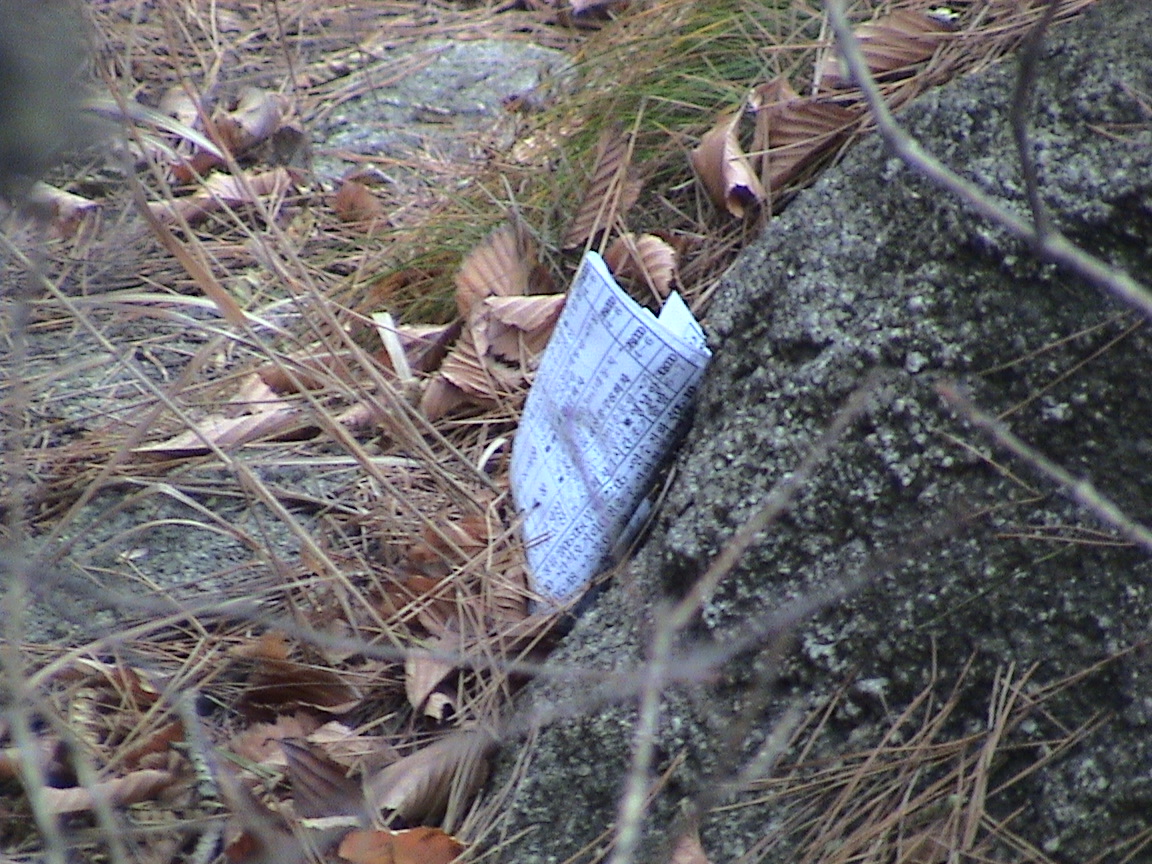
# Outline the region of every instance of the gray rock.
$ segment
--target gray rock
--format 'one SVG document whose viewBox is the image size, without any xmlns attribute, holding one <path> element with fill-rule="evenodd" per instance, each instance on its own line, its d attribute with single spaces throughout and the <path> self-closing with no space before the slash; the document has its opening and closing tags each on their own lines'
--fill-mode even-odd
<svg viewBox="0 0 1152 864">
<path fill-rule="evenodd" d="M 414 183 L 419 173 L 398 163 L 430 158 L 464 161 L 474 156 L 479 134 L 496 137 L 504 99 L 532 91 L 563 56 L 559 52 L 524 42 L 491 39 L 471 41 L 434 40 L 390 52 L 371 72 L 367 92 L 340 105 L 317 123 L 317 168 L 322 175 L 340 176 L 348 165 L 337 158 L 340 151 L 380 157 L 386 172 L 400 183 Z"/>
<path fill-rule="evenodd" d="M 934 681 L 940 699 L 964 676 L 946 739 L 983 730 L 997 669 L 1033 670 L 1028 692 L 1051 685 L 1145 639 L 1152 606 L 1152 569 L 1147 554 L 1119 542 L 1114 532 L 994 446 L 944 405 L 933 386 L 949 379 L 1069 471 L 1089 479 L 1139 521 L 1152 513 L 1152 343 L 1136 315 L 1066 273 L 1036 262 L 1025 247 L 978 219 L 868 140 L 805 192 L 739 258 L 707 321 L 717 350 L 663 515 L 644 550 L 576 625 L 552 660 L 559 669 L 628 669 L 642 657 L 657 602 L 684 592 L 781 479 L 794 469 L 846 399 L 874 369 L 883 381 L 869 408 L 804 488 L 788 513 L 760 537 L 700 616 L 685 652 L 723 651 L 734 636 L 794 600 L 875 570 L 867 588 L 802 626 L 783 661 L 761 648 L 724 663 L 718 679 L 669 691 L 659 733 L 657 774 L 669 773 L 652 809 L 641 858 L 656 859 L 681 800 L 716 786 L 730 757 L 754 751 L 789 704 L 813 706 L 852 680 L 812 751 L 833 760 L 875 745 L 914 696 Z M 1133 93 L 1152 93 L 1152 6 L 1137 0 L 1106 0 L 1053 35 L 1043 52 L 1033 135 L 1045 199 L 1059 228 L 1088 249 L 1144 279 L 1152 267 L 1152 126 Z M 1047 739 L 1103 713 L 1103 722 L 1076 747 L 1034 771 L 988 808 L 1000 820 L 1019 808 L 1011 828 L 1057 861 L 1119 860 L 1122 841 L 1152 829 L 1152 678 L 1145 650 L 1117 658 L 1059 693 L 1011 734 L 1016 750 L 993 768 L 993 785 L 1041 754 Z M 566 683 L 540 681 L 525 690 L 521 712 L 577 711 L 575 718 L 550 724 L 528 746 L 508 746 L 493 785 L 508 790 L 500 860 L 527 864 L 590 859 L 582 850 L 612 823 L 632 744 L 634 711 L 624 706 L 598 707 Z M 927 94 L 902 115 L 902 123 L 947 163 L 1021 214 L 1027 210 L 1006 114 L 1016 67 L 1010 62 Z M 799 860 L 800 836 L 782 838 L 771 853 L 748 851 L 781 827 L 781 805 L 747 804 L 707 820 L 702 836 L 714 862 Z M 770 699 L 736 749 L 726 739 L 766 665 L 778 671 Z"/>
</svg>

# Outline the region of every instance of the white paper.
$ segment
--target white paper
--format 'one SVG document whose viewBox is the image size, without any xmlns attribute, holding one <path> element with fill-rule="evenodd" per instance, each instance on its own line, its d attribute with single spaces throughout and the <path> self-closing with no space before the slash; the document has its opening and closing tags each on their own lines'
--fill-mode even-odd
<svg viewBox="0 0 1152 864">
<path fill-rule="evenodd" d="M 600 256 L 590 251 L 583 261 L 539 367 L 514 440 L 511 464 L 511 490 L 522 517 L 528 563 L 540 595 L 562 601 L 578 591 L 603 567 L 624 526 L 646 494 L 691 405 L 710 354 L 702 331 L 679 295 L 671 295 L 658 318 L 632 300 L 616 283 Z"/>
</svg>

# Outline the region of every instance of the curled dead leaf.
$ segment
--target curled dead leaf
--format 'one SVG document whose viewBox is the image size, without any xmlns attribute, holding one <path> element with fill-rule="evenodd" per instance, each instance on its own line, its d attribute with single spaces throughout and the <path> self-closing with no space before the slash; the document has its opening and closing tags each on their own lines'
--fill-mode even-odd
<svg viewBox="0 0 1152 864">
<path fill-rule="evenodd" d="M 28 194 L 27 205 L 39 213 L 44 215 L 55 237 L 70 237 L 76 234 L 85 217 L 98 211 L 100 206 L 98 202 L 38 181 L 32 187 Z"/>
<path fill-rule="evenodd" d="M 467 255 L 455 277 L 457 307 L 462 317 L 467 319 L 473 308 L 478 302 L 489 296 L 514 296 L 528 294 L 531 275 L 537 263 L 534 244 L 523 225 L 517 223 L 499 227 Z"/>
<path fill-rule="evenodd" d="M 248 87 L 243 91 L 235 109 L 216 119 L 216 127 L 223 144 L 235 155 L 239 155 L 272 136 L 280 127 L 284 118 L 288 114 L 289 104 L 285 96 L 255 87 Z"/>
<path fill-rule="evenodd" d="M 384 736 L 372 735 L 365 735 L 338 721 L 330 721 L 307 735 L 307 741 L 321 747 L 326 754 L 339 763 L 362 773 L 378 770 L 400 758 L 399 754 Z"/>
<path fill-rule="evenodd" d="M 291 646 L 286 634 L 277 630 L 268 630 L 255 639 L 236 646 L 229 652 L 233 657 L 237 657 L 258 660 L 286 660 L 290 656 Z"/>
<path fill-rule="evenodd" d="M 737 111 L 721 117 L 712 129 L 704 135 L 700 143 L 691 153 L 691 161 L 698 178 L 717 207 L 724 209 L 737 218 L 743 218 L 748 208 L 764 200 L 765 193 L 761 184 L 739 142 L 739 124 L 742 113 Z"/>
<path fill-rule="evenodd" d="M 141 763 L 156 755 L 168 753 L 173 745 L 184 740 L 184 725 L 178 721 L 173 721 L 162 726 L 150 734 L 142 736 L 138 743 L 123 752 L 123 764 L 131 768 L 143 767 Z"/>
<path fill-rule="evenodd" d="M 342 673 L 318 664 L 309 664 L 287 659 L 288 644 L 282 633 L 271 631 L 253 642 L 233 650 L 233 656 L 250 661 L 252 665 L 248 677 L 248 686 L 238 701 L 238 706 L 252 713 L 288 713 L 300 707 L 316 709 L 326 713 L 339 714 L 352 709 L 362 701 L 363 695 L 359 687 L 352 683 L 350 673 Z"/>
<path fill-rule="evenodd" d="M 381 613 L 387 621 L 407 622 L 417 618 L 430 633 L 441 635 L 449 630 L 451 622 L 459 616 L 451 584 L 442 579 L 414 573 L 400 579 L 389 580 L 385 586 L 385 592 L 380 608 Z M 440 561 L 439 554 L 422 544 L 421 549 L 426 549 L 431 561 Z M 443 568 L 443 575 L 447 574 L 447 568 Z"/>
<path fill-rule="evenodd" d="M 442 363 L 437 376 L 430 380 L 421 399 L 421 409 L 429 420 L 433 420 L 461 406 L 488 407 L 526 391 L 527 383 L 523 370 L 498 361 L 494 357 L 490 361 L 480 356 L 472 329 L 466 328 L 449 354 Z"/>
<path fill-rule="evenodd" d="M 614 239 L 605 252 L 604 259 L 612 273 L 619 278 L 633 278 L 642 280 L 657 297 L 664 298 L 671 292 L 678 274 L 678 256 L 676 250 L 663 239 L 652 234 L 637 235 L 628 233 Z"/>
<path fill-rule="evenodd" d="M 482 600 L 486 618 L 500 625 L 513 624 L 524 621 L 528 616 L 528 605 L 532 595 L 529 586 L 526 563 L 523 559 L 523 547 L 518 547 L 515 561 L 503 562 L 503 566 L 490 570 L 483 584 Z"/>
<path fill-rule="evenodd" d="M 424 651 L 410 651 L 405 658 L 405 691 L 412 708 L 437 721 L 444 721 L 456 711 L 455 697 L 441 688 L 456 671 L 456 664 Z M 454 634 L 446 634 L 428 643 L 427 648 L 438 653 L 458 653 L 461 649 L 459 636 Z"/>
<path fill-rule="evenodd" d="M 532 292 L 549 283 L 536 258 L 535 247 L 520 223 L 499 228 L 467 256 L 456 276 L 456 301 L 464 321 L 460 336 L 426 387 L 421 400 L 421 410 L 431 421 L 463 405 L 486 408 L 527 391 L 527 372 L 533 367 L 537 351 L 546 341 L 562 306 L 560 295 L 540 295 Z"/>
<path fill-rule="evenodd" d="M 603 131 L 597 144 L 596 159 L 592 174 L 580 204 L 561 242 L 561 248 L 568 249 L 580 247 L 613 224 L 618 217 L 623 217 L 637 200 L 643 183 L 633 175 L 631 168 L 632 137 L 615 125 Z"/>
<path fill-rule="evenodd" d="M 164 222 L 178 221 L 182 218 L 191 223 L 199 222 L 214 212 L 247 204 L 253 204 L 266 197 L 272 199 L 273 209 L 279 200 L 296 187 L 296 179 L 290 171 L 282 166 L 267 171 L 249 175 L 242 178 L 218 173 L 211 176 L 196 193 L 169 201 L 149 202 L 149 208 L 156 218 Z"/>
<path fill-rule="evenodd" d="M 331 759 L 317 747 L 299 739 L 286 739 L 279 742 L 287 760 L 287 773 L 293 796 L 294 809 L 298 816 L 306 818 L 318 818 L 343 815 L 360 815 L 364 813 L 364 801 L 360 784 L 348 777 L 343 766 Z"/>
<path fill-rule="evenodd" d="M 148 675 L 139 669 L 120 663 L 112 663 L 90 658 L 81 657 L 76 660 L 60 677 L 73 677 L 78 674 L 84 679 L 99 686 L 107 687 L 121 694 L 135 706 L 150 706 L 161 698 L 162 689 L 150 680 Z"/>
<path fill-rule="evenodd" d="M 466 847 L 462 843 L 438 828 L 423 826 L 399 831 L 351 831 L 343 839 L 337 851 L 338 856 L 352 864 L 446 864 L 457 859 Z"/>
<path fill-rule="evenodd" d="M 873 75 L 879 79 L 911 71 L 910 67 L 929 59 L 946 37 L 951 28 L 947 19 L 910 9 L 900 9 L 873 21 L 858 25 L 854 31 L 866 63 Z M 850 74 L 836 49 L 832 47 L 817 65 L 815 77 L 817 86 L 821 88 L 840 89 L 854 86 Z"/>
<path fill-rule="evenodd" d="M 284 739 L 303 738 L 318 729 L 319 722 L 309 714 L 301 712 L 295 714 L 278 716 L 272 723 L 255 723 L 232 738 L 229 743 L 229 749 L 237 755 L 254 763 L 278 766 L 287 765 L 287 758 L 280 744 Z"/>
<path fill-rule="evenodd" d="M 198 123 L 199 115 L 199 105 L 185 85 L 173 85 L 163 92 L 159 101 L 158 110 L 189 127 L 193 127 Z"/>
<path fill-rule="evenodd" d="M 420 409 L 430 422 L 466 406 L 476 404 L 474 400 L 470 398 L 468 394 L 442 376 L 437 376 L 429 381 L 421 398 Z"/>
<path fill-rule="evenodd" d="M 229 451 L 260 439 L 281 438 L 301 433 L 313 425 L 304 420 L 294 405 L 282 404 L 256 413 L 233 417 L 211 415 L 197 422 L 195 430 L 188 430 L 168 440 L 134 448 L 134 453 L 177 457 L 203 454 L 209 451 L 209 441 L 222 450 Z"/>
<path fill-rule="evenodd" d="M 770 195 L 797 178 L 806 167 L 842 139 L 863 116 L 863 110 L 859 106 L 849 107 L 799 96 L 782 76 L 753 89 L 749 99 L 749 106 L 755 114 L 756 120 L 753 147 L 761 166 L 760 176 L 763 187 Z"/>
<path fill-rule="evenodd" d="M 481 357 L 493 356 L 517 366 L 526 365 L 545 348 L 565 303 L 565 295 L 561 294 L 486 298 L 474 311 L 471 323 L 477 350 Z"/>
<path fill-rule="evenodd" d="M 452 802 L 463 804 L 481 787 L 488 774 L 488 759 L 495 746 L 494 738 L 484 730 L 472 729 L 450 735 L 389 765 L 369 779 L 366 784 L 366 800 L 371 812 L 386 810 L 393 812 L 408 822 L 435 821 L 442 817 Z"/>
<path fill-rule="evenodd" d="M 347 179 L 342 181 L 339 188 L 332 198 L 331 205 L 334 213 L 341 221 L 350 223 L 375 221 L 384 218 L 384 206 L 374 193 L 362 182 Z"/>
</svg>

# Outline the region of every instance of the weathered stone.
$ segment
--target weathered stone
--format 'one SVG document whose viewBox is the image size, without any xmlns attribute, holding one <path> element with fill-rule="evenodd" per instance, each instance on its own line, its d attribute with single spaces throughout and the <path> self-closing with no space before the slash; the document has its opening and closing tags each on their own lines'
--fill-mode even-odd
<svg viewBox="0 0 1152 864">
<path fill-rule="evenodd" d="M 871 746 L 934 674 L 945 696 L 972 658 L 948 734 L 960 736 L 986 727 L 988 698 L 998 669 L 1034 670 L 1030 687 L 1048 686 L 1145 639 L 1152 607 L 1152 564 L 1030 469 L 999 451 L 942 403 L 934 385 L 955 380 L 987 411 L 1003 415 L 1013 431 L 1078 476 L 1087 477 L 1138 521 L 1152 514 L 1152 340 L 1136 315 L 1069 274 L 1034 261 L 1028 249 L 977 218 L 868 140 L 797 199 L 735 265 L 707 321 L 717 350 L 663 515 L 645 549 L 577 624 L 553 660 L 561 668 L 621 669 L 639 662 L 659 597 L 683 592 L 810 448 L 850 393 L 875 369 L 884 380 L 865 417 L 855 424 L 785 515 L 759 539 L 705 610 L 692 636 L 701 650 L 724 646 L 734 632 L 800 597 L 867 570 L 885 554 L 896 559 L 863 590 L 801 628 L 746 747 L 753 750 L 789 703 L 815 704 L 849 680 L 856 681 L 829 720 L 818 748 L 831 757 Z M 1058 227 L 1089 250 L 1144 279 L 1152 268 L 1152 131 L 1145 94 L 1152 93 L 1152 6 L 1137 0 L 1107 0 L 1052 35 L 1043 53 L 1033 127 L 1043 195 Z M 1124 655 L 1064 691 L 1013 734 L 1019 759 L 1037 759 L 1044 739 L 1105 712 L 1103 726 L 989 806 L 998 819 L 1021 807 L 1012 828 L 1057 861 L 1085 861 L 1152 827 L 1152 673 L 1145 652 Z M 593 708 L 543 730 L 526 751 L 509 746 L 495 786 L 510 783 L 512 761 L 530 755 L 509 799 L 501 860 L 527 864 L 567 861 L 611 824 L 632 747 L 633 709 Z M 901 119 L 929 150 L 1021 214 L 1028 212 L 1006 112 L 1016 68 L 1008 62 L 925 95 Z M 721 669 L 721 680 L 669 692 L 659 734 L 657 771 L 673 770 L 653 808 L 642 857 L 655 858 L 680 800 L 710 786 L 726 754 L 725 736 L 768 654 L 750 651 Z M 775 810 L 764 804 L 736 809 L 705 823 L 703 837 L 714 862 L 736 861 L 774 828 Z M 524 713 L 581 704 L 570 684 L 537 682 L 524 693 Z M 775 851 L 766 860 L 799 860 L 794 853 Z"/>
<path fill-rule="evenodd" d="M 471 158 L 478 158 L 481 145 L 490 147 L 500 136 L 500 119 L 509 117 L 500 105 L 503 99 L 527 93 L 540 84 L 547 71 L 561 63 L 562 53 L 526 42 L 492 39 L 461 41 L 436 39 L 392 50 L 369 72 L 367 92 L 340 105 L 317 123 L 317 168 L 322 175 L 339 175 L 349 166 L 331 153 L 348 152 L 379 158 L 390 175 L 404 186 L 419 182 L 418 163 L 427 159 L 465 163 Z"/>
</svg>

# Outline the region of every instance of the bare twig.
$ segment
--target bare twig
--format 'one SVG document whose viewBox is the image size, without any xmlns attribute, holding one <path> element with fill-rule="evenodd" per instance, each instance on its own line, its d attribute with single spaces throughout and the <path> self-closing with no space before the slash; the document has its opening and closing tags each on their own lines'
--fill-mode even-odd
<svg viewBox="0 0 1152 864">
<path fill-rule="evenodd" d="M 978 408 L 952 384 L 941 384 L 937 389 L 948 404 L 959 414 L 988 435 L 1005 449 L 1019 457 L 1041 474 L 1056 482 L 1070 498 L 1100 519 L 1113 527 L 1127 539 L 1152 552 L 1152 531 L 1137 523 L 1123 513 L 1121 508 L 1095 488 L 1088 480 L 1079 479 L 1012 433 L 1007 425 Z"/>
<path fill-rule="evenodd" d="M 829 18 L 845 61 L 872 112 L 879 133 L 892 152 L 919 174 L 954 195 L 983 218 L 997 225 L 1014 237 L 1032 245 L 1038 255 L 1069 270 L 1098 288 L 1111 294 L 1152 318 L 1152 292 L 1129 275 L 1108 265 L 1081 249 L 1055 230 L 1041 235 L 1034 226 L 994 200 L 976 184 L 961 177 L 923 149 L 920 143 L 899 126 L 884 101 L 863 57 L 857 40 L 846 17 L 843 0 L 825 0 Z"/>
<path fill-rule="evenodd" d="M 698 610 L 708 602 L 723 577 L 728 574 L 755 540 L 756 536 L 772 524 L 786 509 L 800 489 L 810 480 L 816 468 L 823 462 L 847 429 L 866 409 L 880 384 L 880 375 L 874 372 L 850 397 L 834 418 L 832 422 L 794 471 L 784 477 L 771 491 L 765 503 L 729 540 L 704 573 L 675 607 L 669 619 L 669 625 L 679 630 L 687 625 Z"/>
<path fill-rule="evenodd" d="M 631 764 L 619 802 L 618 809 L 616 842 L 608 864 L 632 864 L 640 840 L 642 820 L 647 796 L 650 770 L 654 755 L 661 704 L 677 630 L 667 612 L 663 612 L 658 618 L 649 659 L 642 676 L 643 684 L 640 693 L 639 714 L 635 729 Z"/>
<path fill-rule="evenodd" d="M 635 730 L 631 764 L 619 804 L 617 839 L 609 864 L 631 864 L 638 846 L 649 775 L 654 752 L 658 719 L 665 687 L 670 683 L 673 654 L 677 635 L 690 624 L 698 610 L 707 603 L 723 578 L 731 572 L 759 534 L 784 512 L 854 421 L 866 410 L 880 382 L 879 375 L 873 374 L 850 397 L 796 469 L 776 484 L 765 503 L 728 541 L 706 571 L 679 602 L 657 616 L 650 655 L 644 669 L 638 676 L 642 682 L 639 692 L 639 716 Z M 794 627 L 806 619 L 798 617 L 789 622 Z"/>
<path fill-rule="evenodd" d="M 1027 36 L 1021 48 L 1019 70 L 1010 109 L 1010 119 L 1037 238 L 1042 239 L 1051 233 L 1052 225 L 1040 194 L 1039 181 L 1028 129 L 1028 118 L 1032 108 L 1032 98 L 1037 76 L 1037 68 L 1044 36 L 1058 8 L 1059 0 L 1049 0 L 1044 13 Z"/>
</svg>

